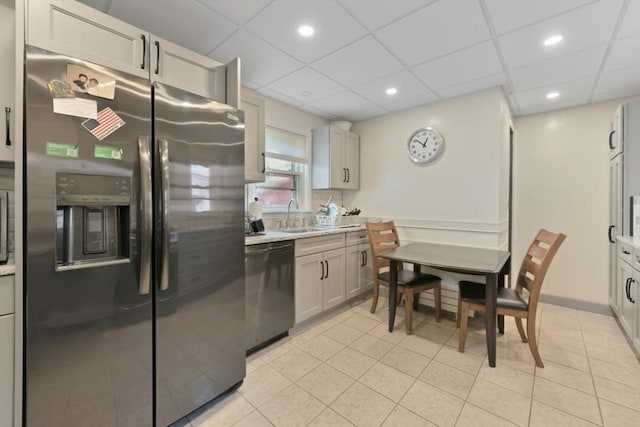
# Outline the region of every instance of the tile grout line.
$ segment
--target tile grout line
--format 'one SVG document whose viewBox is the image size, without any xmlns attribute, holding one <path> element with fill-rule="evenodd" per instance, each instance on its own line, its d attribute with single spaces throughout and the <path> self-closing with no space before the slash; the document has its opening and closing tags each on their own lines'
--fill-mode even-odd
<svg viewBox="0 0 640 427">
<path fill-rule="evenodd" d="M 581 335 L 583 339 L 583 343 L 587 360 L 587 363 L 589 367 L 589 372 L 594 390 L 595 395 L 599 413 L 601 425 L 603 426 L 605 425 L 601 407 L 600 403 L 600 399 L 598 395 L 598 390 L 596 386 L 593 372 L 591 368 L 591 361 L 588 355 L 588 350 L 585 343 L 584 339 L 584 335 L 581 321 L 578 315 L 578 321 L 580 328 Z"/>
</svg>

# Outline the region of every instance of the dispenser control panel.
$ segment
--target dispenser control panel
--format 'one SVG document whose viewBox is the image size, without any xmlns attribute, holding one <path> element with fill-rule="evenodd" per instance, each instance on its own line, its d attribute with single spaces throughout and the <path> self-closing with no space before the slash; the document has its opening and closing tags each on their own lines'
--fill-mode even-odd
<svg viewBox="0 0 640 427">
<path fill-rule="evenodd" d="M 116 206 L 129 205 L 131 201 L 131 178 L 126 176 L 91 175 L 87 174 L 56 173 L 56 200 L 58 206 L 88 206 L 92 205 L 109 206 L 107 205 Z"/>
</svg>

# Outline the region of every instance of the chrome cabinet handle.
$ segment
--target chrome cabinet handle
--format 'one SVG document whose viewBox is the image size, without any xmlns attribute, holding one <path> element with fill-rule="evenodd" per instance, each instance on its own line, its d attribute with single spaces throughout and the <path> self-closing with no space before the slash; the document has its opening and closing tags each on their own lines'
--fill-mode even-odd
<svg viewBox="0 0 640 427">
<path fill-rule="evenodd" d="M 9 107 L 5 107 L 6 123 L 6 138 L 5 143 L 7 146 L 11 146 L 12 142 L 11 143 L 10 132 L 10 120 L 11 108 Z"/>
<path fill-rule="evenodd" d="M 614 130 L 612 130 L 609 135 L 609 147 L 611 150 L 615 149 L 615 146 L 613 144 L 613 135 L 617 132 Z"/>
<path fill-rule="evenodd" d="M 156 63 L 155 74 L 157 75 L 159 74 L 160 60 L 160 45 L 159 41 L 155 41 L 154 43 L 156 47 Z"/>
<path fill-rule="evenodd" d="M 167 290 L 169 287 L 169 263 L 170 265 L 169 254 L 170 233 L 169 224 L 169 165 L 168 142 L 166 139 L 159 139 L 158 144 L 160 165 L 161 205 L 162 238 L 161 255 L 160 290 Z"/>
<path fill-rule="evenodd" d="M 140 246 L 140 266 L 138 290 L 140 295 L 146 295 L 150 292 L 151 272 L 152 224 L 152 192 L 151 187 L 152 183 L 150 151 L 148 137 L 144 136 L 139 136 L 138 140 L 141 190 L 140 195 L 141 225 Z"/>
<path fill-rule="evenodd" d="M 143 33 L 141 36 L 143 48 L 142 53 L 142 61 L 140 67 L 141 69 L 145 69 L 146 65 L 146 37 Z"/>
<path fill-rule="evenodd" d="M 631 278 L 627 278 L 625 283 L 625 291 L 626 297 L 629 301 L 630 300 L 630 296 L 629 291 Z"/>
</svg>

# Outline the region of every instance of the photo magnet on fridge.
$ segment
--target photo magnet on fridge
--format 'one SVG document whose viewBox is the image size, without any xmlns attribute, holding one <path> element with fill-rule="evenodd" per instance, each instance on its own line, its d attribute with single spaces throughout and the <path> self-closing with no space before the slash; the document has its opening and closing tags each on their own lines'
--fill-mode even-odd
<svg viewBox="0 0 640 427">
<path fill-rule="evenodd" d="M 95 71 L 89 68 L 68 63 L 66 80 L 72 87 L 75 92 L 85 93 L 90 95 L 113 100 L 115 96 L 116 80 L 112 77 Z"/>
</svg>

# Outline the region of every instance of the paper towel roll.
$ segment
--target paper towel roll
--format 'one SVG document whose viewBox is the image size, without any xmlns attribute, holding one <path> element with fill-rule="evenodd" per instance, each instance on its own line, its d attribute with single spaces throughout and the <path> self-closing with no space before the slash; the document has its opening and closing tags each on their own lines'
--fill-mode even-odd
<svg viewBox="0 0 640 427">
<path fill-rule="evenodd" d="M 253 201 L 249 202 L 248 207 L 248 213 L 251 220 L 253 221 L 257 220 L 262 219 L 262 204 L 259 202 L 257 196 Z"/>
</svg>

